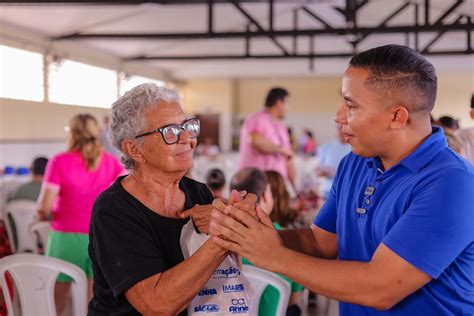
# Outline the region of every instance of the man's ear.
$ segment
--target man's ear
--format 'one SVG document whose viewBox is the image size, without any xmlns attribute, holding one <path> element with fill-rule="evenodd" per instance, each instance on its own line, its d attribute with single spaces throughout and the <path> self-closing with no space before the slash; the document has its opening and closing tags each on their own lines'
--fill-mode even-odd
<svg viewBox="0 0 474 316">
<path fill-rule="evenodd" d="M 392 111 L 392 119 L 390 123 L 390 126 L 394 129 L 400 129 L 405 127 L 408 123 L 409 117 L 409 113 L 408 109 L 404 106 L 396 106 Z"/>
<path fill-rule="evenodd" d="M 135 142 L 135 141 L 128 139 L 127 139 L 122 142 L 122 150 L 124 153 L 135 161 L 144 164 L 146 163 L 146 159 L 143 154 L 142 147 Z"/>
</svg>

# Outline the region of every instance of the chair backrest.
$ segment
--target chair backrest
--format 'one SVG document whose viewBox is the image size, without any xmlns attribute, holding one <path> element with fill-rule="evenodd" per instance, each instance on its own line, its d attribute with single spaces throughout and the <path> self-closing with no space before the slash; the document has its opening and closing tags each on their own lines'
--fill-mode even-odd
<svg viewBox="0 0 474 316">
<path fill-rule="evenodd" d="M 16 286 L 21 305 L 22 316 L 45 315 L 56 315 L 56 311 L 54 297 L 54 287 L 58 276 L 60 272 L 69 275 L 73 280 L 72 285 L 73 315 L 78 316 L 83 316 L 87 314 L 87 278 L 84 272 L 78 267 L 72 264 L 59 259 L 33 254 L 16 254 L 0 259 L 0 279 L 3 295 L 7 308 L 8 315 L 14 316 L 14 311 L 5 276 L 6 271 L 12 277 L 14 285 Z"/>
<path fill-rule="evenodd" d="M 33 252 L 36 254 L 44 254 L 47 244 L 48 236 L 50 229 L 50 222 L 48 221 L 40 221 L 42 222 L 38 222 L 32 223 L 29 227 L 29 229 L 30 235 L 33 241 Z"/>
<path fill-rule="evenodd" d="M 289 283 L 285 280 L 276 274 L 259 268 L 254 266 L 248 265 L 243 265 L 243 274 L 250 282 L 254 292 L 255 304 L 259 304 L 262 295 L 266 287 L 270 285 L 276 288 L 279 292 L 279 300 L 277 306 L 276 312 L 276 316 L 285 316 L 289 301 L 291 292 L 291 288 Z"/>
<path fill-rule="evenodd" d="M 29 232 L 29 226 L 36 221 L 36 202 L 31 200 L 14 200 L 7 203 L 4 214 L 4 220 L 6 227 L 8 236 L 11 242 L 12 253 L 33 252 L 34 244 Z M 13 226 L 10 220 L 10 218 L 13 222 Z"/>
</svg>

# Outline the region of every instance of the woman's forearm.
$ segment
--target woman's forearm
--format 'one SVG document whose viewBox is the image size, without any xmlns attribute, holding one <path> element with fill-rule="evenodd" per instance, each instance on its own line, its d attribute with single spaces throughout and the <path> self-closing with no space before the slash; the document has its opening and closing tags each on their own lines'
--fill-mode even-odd
<svg viewBox="0 0 474 316">
<path fill-rule="evenodd" d="M 185 309 L 190 302 L 204 286 L 210 278 L 215 270 L 224 259 L 227 253 L 225 250 L 217 246 L 209 240 L 200 247 L 191 257 L 163 273 L 159 279 L 153 284 L 151 284 L 151 291 L 144 293 L 146 297 L 145 300 L 148 311 L 162 313 L 168 315 L 174 315 Z"/>
</svg>

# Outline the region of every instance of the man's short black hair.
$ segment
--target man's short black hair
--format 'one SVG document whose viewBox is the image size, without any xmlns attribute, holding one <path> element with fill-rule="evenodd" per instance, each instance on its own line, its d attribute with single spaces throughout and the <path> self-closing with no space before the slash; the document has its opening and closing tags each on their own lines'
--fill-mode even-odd
<svg viewBox="0 0 474 316">
<path fill-rule="evenodd" d="M 374 48 L 360 53 L 353 56 L 349 63 L 351 67 L 362 68 L 367 70 L 371 73 L 364 84 L 370 89 L 375 90 L 386 98 L 397 100 L 404 100 L 409 111 L 414 112 L 420 111 L 430 113 L 434 106 L 437 92 L 437 78 L 434 66 L 424 57 L 417 51 L 406 46 L 392 44 Z"/>
<path fill-rule="evenodd" d="M 267 95 L 265 102 L 265 107 L 272 107 L 276 102 L 280 100 L 283 101 L 289 94 L 289 93 L 286 89 L 278 87 L 275 87 L 270 90 Z"/>
<path fill-rule="evenodd" d="M 471 99 L 470 105 L 471 109 L 474 109 L 474 94 L 472 94 Z"/>
<path fill-rule="evenodd" d="M 48 159 L 44 157 L 38 157 L 36 158 L 35 158 L 32 164 L 31 170 L 32 170 L 33 175 L 44 175 L 46 166 L 48 161 Z"/>
<path fill-rule="evenodd" d="M 257 203 L 263 195 L 268 184 L 268 179 L 265 173 L 260 170 L 256 168 L 244 168 L 237 172 L 233 177 L 230 183 L 230 189 L 240 191 L 244 190 L 248 193 L 254 193 L 257 197 Z"/>
</svg>

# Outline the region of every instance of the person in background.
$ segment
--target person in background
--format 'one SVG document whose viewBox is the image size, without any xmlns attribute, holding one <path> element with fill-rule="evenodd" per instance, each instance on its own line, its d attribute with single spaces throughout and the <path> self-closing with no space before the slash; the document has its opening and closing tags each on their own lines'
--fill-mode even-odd
<svg viewBox="0 0 474 316">
<path fill-rule="evenodd" d="M 270 214 L 271 221 L 279 224 L 282 229 L 308 227 L 307 225 L 301 217 L 299 211 L 290 204 L 290 196 L 284 178 L 276 171 L 271 170 L 264 172 L 267 177 L 273 197 L 274 201 L 273 211 Z"/>
<path fill-rule="evenodd" d="M 439 126 L 443 128 L 443 129 L 446 133 L 455 134 L 459 129 L 459 120 L 456 119 L 450 116 L 445 115 L 440 117 L 437 122 Z"/>
<path fill-rule="evenodd" d="M 461 130 L 458 132 L 458 136 L 463 145 L 464 150 L 466 159 L 472 164 L 474 165 L 474 127 L 469 127 L 471 128 L 466 128 Z M 473 121 L 474 119 L 474 93 L 471 97 L 470 108 L 470 116 Z"/>
<path fill-rule="evenodd" d="M 69 125 L 70 129 L 67 151 L 56 155 L 49 160 L 46 169 L 43 183 L 38 200 L 37 216 L 39 220 L 46 220 L 52 213 L 51 229 L 46 250 L 46 256 L 58 258 L 74 264 L 81 268 L 86 274 L 89 280 L 89 300 L 92 296 L 92 268 L 90 259 L 88 255 L 88 235 L 93 203 L 97 196 L 109 186 L 124 170 L 119 161 L 111 154 L 103 150 L 100 140 L 100 127 L 95 117 L 89 114 L 78 114 L 72 118 Z M 55 299 L 58 316 L 63 312 L 69 296 L 71 278 L 62 274 L 58 277 L 55 289 Z"/>
<path fill-rule="evenodd" d="M 465 158 L 466 158 L 466 155 L 464 145 L 460 138 L 459 138 L 457 134 L 450 133 L 445 131 L 444 134 L 445 135 L 448 146 L 449 147 L 459 154 Z"/>
<path fill-rule="evenodd" d="M 343 157 L 350 153 L 351 147 L 346 141 L 343 133 L 341 124 L 336 124 L 337 134 L 337 139 L 330 142 L 321 146 L 319 152 L 319 157 L 320 159 L 318 169 L 317 167 L 316 171 L 319 177 L 324 177 L 322 184 L 321 191 L 322 195 L 326 198 L 330 192 L 334 177 L 339 164 Z"/>
<path fill-rule="evenodd" d="M 111 144 L 109 139 L 108 138 L 110 119 L 109 115 L 105 115 L 103 118 L 103 124 L 101 128 L 100 135 L 100 139 L 102 146 L 104 150 L 114 155 L 115 157 L 120 158 L 120 151 Z"/>
<path fill-rule="evenodd" d="M 293 187 L 295 183 L 295 168 L 293 160 L 294 153 L 291 146 L 287 129 L 282 122 L 287 115 L 289 104 L 289 95 L 288 91 L 282 88 L 272 88 L 268 93 L 265 102 L 265 109 L 249 116 L 245 121 L 241 129 L 238 170 L 249 167 L 254 167 L 263 171 L 268 170 L 273 170 L 277 171 L 290 181 Z"/>
<path fill-rule="evenodd" d="M 257 195 L 257 205 L 259 205 L 263 212 L 269 215 L 273 214 L 275 203 L 275 197 L 272 192 L 270 184 L 265 173 L 256 168 L 245 168 L 238 171 L 231 180 L 230 185 L 230 190 L 244 191 Z M 258 316 L 275 316 L 276 308 L 279 298 L 279 291 L 269 285 L 264 291 L 260 300 Z M 291 287 L 291 294 L 286 315 L 289 316 L 297 316 L 301 315 L 301 311 L 297 303 L 301 301 L 303 288 L 302 286 L 281 275 L 280 276 L 289 282 Z M 277 230 L 281 229 L 280 224 L 275 221 L 273 224 Z M 243 259 L 243 264 L 252 264 L 251 262 L 244 258 Z"/>
<path fill-rule="evenodd" d="M 214 198 L 223 198 L 223 192 L 225 187 L 226 181 L 225 175 L 222 171 L 222 170 L 216 168 L 214 169 L 209 170 L 206 176 L 206 184 L 211 191 Z"/>
<path fill-rule="evenodd" d="M 220 152 L 219 146 L 215 145 L 211 137 L 206 137 L 203 142 L 198 145 L 196 149 L 196 154 L 201 156 L 205 156 L 211 159 L 216 159 Z"/>
<path fill-rule="evenodd" d="M 455 119 L 450 116 L 441 116 L 438 120 L 436 125 L 438 125 L 443 128 L 444 134 L 446 138 L 448 146 L 455 151 L 464 157 L 465 153 L 464 146 L 461 140 L 458 136 L 459 126 L 459 120 Z"/>
<path fill-rule="evenodd" d="M 311 156 L 315 156 L 317 152 L 317 144 L 312 132 L 308 129 L 306 129 L 304 130 L 305 140 L 303 148 L 303 153 L 306 155 Z"/>
<path fill-rule="evenodd" d="M 37 201 L 39 196 L 43 179 L 46 166 L 47 165 L 48 159 L 44 157 L 38 157 L 34 159 L 30 169 L 32 176 L 31 181 L 28 182 L 21 185 L 9 195 L 7 200 L 10 201 L 14 200 L 23 199 Z"/>
</svg>

